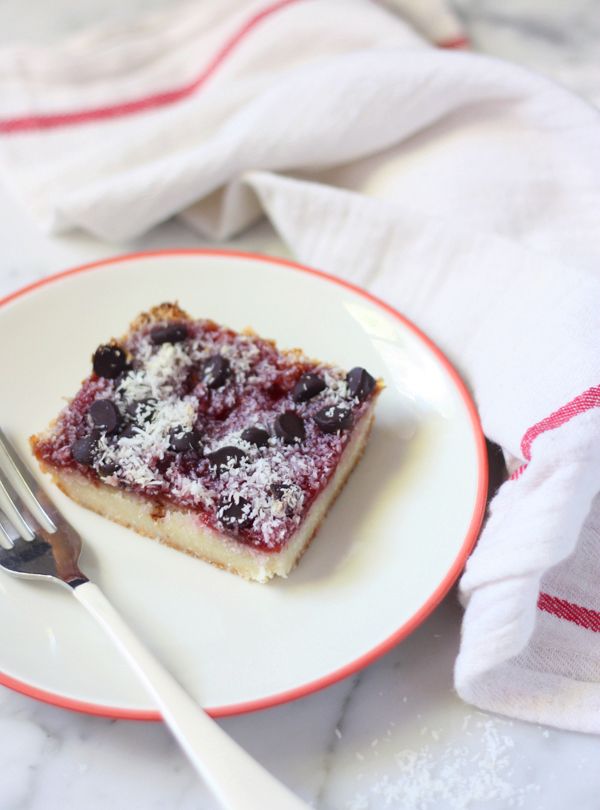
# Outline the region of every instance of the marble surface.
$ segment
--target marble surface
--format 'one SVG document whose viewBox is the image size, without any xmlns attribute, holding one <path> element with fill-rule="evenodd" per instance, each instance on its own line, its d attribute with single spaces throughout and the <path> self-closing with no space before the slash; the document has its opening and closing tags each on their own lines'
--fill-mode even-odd
<svg viewBox="0 0 600 810">
<path fill-rule="evenodd" d="M 600 808 L 599 737 L 570 733 L 482 713 L 460 701 L 452 689 L 452 669 L 459 642 L 461 612 L 454 590 L 410 637 L 362 672 L 309 697 L 271 709 L 219 721 L 222 727 L 273 773 L 318 810 L 382 810 L 386 808 L 473 808 L 479 810 L 513 807 L 541 810 Z M 42 703 L 0 686 L 0 810 L 52 810 L 65 807 L 120 810 L 211 810 L 215 805 L 162 723 L 119 721 L 83 715 Z M 455 0 L 454 4 L 478 50 L 522 63 L 549 76 L 600 105 L 600 0 Z M 203 246 L 202 240 L 179 222 L 169 222 L 133 243 L 111 246 L 81 234 L 53 239 L 41 234 L 0 188 L 0 296 L 58 270 L 120 253 L 158 248 Z M 50 43 L 89 24 L 107 19 L 121 20 L 148 9 L 175 5 L 167 0 L 96 0 L 83 4 L 75 1 L 1 0 L 0 5 L 0 45 L 28 39 Z M 283 255 L 287 252 L 267 224 L 262 224 L 230 244 L 233 248 Z"/>
</svg>

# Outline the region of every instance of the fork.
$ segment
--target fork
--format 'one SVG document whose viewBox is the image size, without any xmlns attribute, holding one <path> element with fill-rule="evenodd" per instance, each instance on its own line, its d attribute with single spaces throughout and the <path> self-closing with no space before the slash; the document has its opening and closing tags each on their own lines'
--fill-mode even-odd
<svg viewBox="0 0 600 810">
<path fill-rule="evenodd" d="M 212 720 L 137 638 L 96 585 L 89 581 L 79 568 L 78 563 L 82 547 L 81 537 L 56 508 L 10 443 L 0 427 L 0 490 L 4 495 L 8 509 L 0 508 L 0 568 L 21 577 L 56 581 L 66 588 L 89 610 L 111 637 L 155 702 L 168 726 L 186 754 L 224 810 L 307 810 L 308 806 L 271 775 L 237 744 Z M 19 492 L 28 499 L 33 510 L 40 513 L 35 517 Z"/>
</svg>

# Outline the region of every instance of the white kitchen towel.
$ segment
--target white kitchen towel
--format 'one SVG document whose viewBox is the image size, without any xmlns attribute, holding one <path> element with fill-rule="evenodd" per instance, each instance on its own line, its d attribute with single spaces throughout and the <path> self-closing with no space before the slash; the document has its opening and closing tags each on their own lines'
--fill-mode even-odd
<svg viewBox="0 0 600 810">
<path fill-rule="evenodd" d="M 385 0 L 388 6 L 397 11 L 430 41 L 439 47 L 462 48 L 470 48 L 470 41 L 460 21 L 453 10 L 444 0 Z"/>
<path fill-rule="evenodd" d="M 472 389 L 485 434 L 503 448 L 510 476 L 493 501 L 491 513 L 460 583 L 466 609 L 455 675 L 455 686 L 462 698 L 484 709 L 580 731 L 600 733 L 600 351 L 600 279 L 597 274 L 568 265 L 502 237 L 479 233 L 400 205 L 369 199 L 365 195 L 264 172 L 250 172 L 243 180 L 254 189 L 271 221 L 301 261 L 358 284 L 397 307 L 440 346 Z"/>
<path fill-rule="evenodd" d="M 7 185 L 37 221 L 56 232 L 79 226 L 112 241 L 130 238 L 177 213 L 208 235 L 225 238 L 247 225 L 263 209 L 300 260 L 363 285 L 402 311 L 433 338 L 455 364 L 474 395 L 486 435 L 503 448 L 511 475 L 492 504 L 491 514 L 461 582 L 466 608 L 462 644 L 455 673 L 458 693 L 480 707 L 573 729 L 600 732 L 600 354 L 600 228 L 600 112 L 557 86 L 514 65 L 467 53 L 435 49 L 383 5 L 364 0 L 285 0 L 279 2 L 224 0 L 198 3 L 126 29 L 106 29 L 54 50 L 25 47 L 0 51 L 0 170 Z"/>
<path fill-rule="evenodd" d="M 204 0 L 123 28 L 111 26 L 83 35 L 55 50 L 28 45 L 0 50 L 0 176 L 30 214 L 47 229 L 55 233 L 79 226 L 111 241 L 132 238 L 220 188 L 243 168 L 283 168 L 324 163 L 370 153 L 372 145 L 338 149 L 335 133 L 361 112 L 352 101 L 340 119 L 330 97 L 321 90 L 318 68 L 344 59 L 392 48 L 425 49 L 428 43 L 397 14 L 369 0 Z M 320 113 L 319 130 L 334 126 L 322 156 L 315 155 L 313 120 Z M 422 28 L 430 27 L 426 13 L 435 19 L 435 0 L 412 0 Z M 355 78 L 359 85 L 374 82 L 368 74 Z M 314 100 L 312 115 L 304 116 L 306 101 Z"/>
</svg>

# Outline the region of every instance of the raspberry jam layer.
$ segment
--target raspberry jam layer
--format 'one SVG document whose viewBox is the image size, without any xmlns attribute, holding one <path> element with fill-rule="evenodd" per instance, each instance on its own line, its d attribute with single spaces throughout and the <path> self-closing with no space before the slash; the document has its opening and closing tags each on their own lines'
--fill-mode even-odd
<svg viewBox="0 0 600 810">
<path fill-rule="evenodd" d="M 236 333 L 207 320 L 193 321 L 174 305 L 163 305 L 136 319 L 127 336 L 97 349 L 91 374 L 48 432 L 32 442 L 37 458 L 51 467 L 76 469 L 92 480 L 133 491 L 160 504 L 192 510 L 203 523 L 261 551 L 278 552 L 299 528 L 312 503 L 331 479 L 359 421 L 375 395 L 376 381 L 361 367 L 347 373 L 334 365 L 311 361 L 298 351 L 280 351 L 269 341 L 252 334 Z"/>
</svg>

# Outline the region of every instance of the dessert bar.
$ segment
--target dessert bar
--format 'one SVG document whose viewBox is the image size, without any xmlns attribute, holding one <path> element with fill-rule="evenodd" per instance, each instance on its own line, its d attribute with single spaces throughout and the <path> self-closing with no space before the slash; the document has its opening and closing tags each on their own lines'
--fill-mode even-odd
<svg viewBox="0 0 600 810">
<path fill-rule="evenodd" d="M 208 320 L 193 320 L 175 304 L 167 303 L 137 317 L 125 335 L 95 349 L 91 372 L 76 395 L 46 431 L 31 438 L 31 447 L 44 472 L 49 472 L 57 485 L 79 504 L 146 535 L 249 579 L 263 582 L 275 575 L 286 576 L 296 564 L 363 451 L 374 416 L 374 407 L 383 385 L 360 366 L 346 372 L 335 365 L 306 358 L 300 350 L 283 350 L 249 330 L 238 333 Z"/>
</svg>

